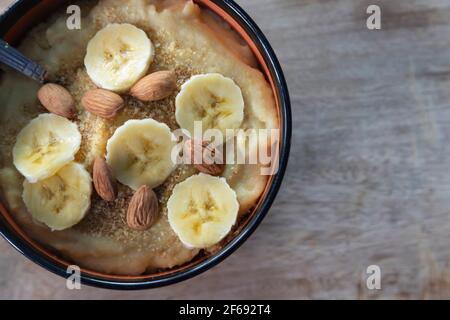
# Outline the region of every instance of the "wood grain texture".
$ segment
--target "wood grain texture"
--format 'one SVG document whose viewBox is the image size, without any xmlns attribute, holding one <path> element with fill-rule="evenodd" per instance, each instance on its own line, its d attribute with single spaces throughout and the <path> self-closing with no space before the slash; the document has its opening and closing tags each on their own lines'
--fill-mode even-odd
<svg viewBox="0 0 450 320">
<path fill-rule="evenodd" d="M 450 298 L 450 73 L 450 0 L 240 0 L 239 2 L 256 21 L 268 37 L 284 68 L 291 92 L 294 128 L 290 163 L 283 186 L 268 216 L 252 237 L 235 253 L 218 266 L 194 279 L 165 288 L 136 292 L 117 292 L 84 287 L 79 291 L 67 291 L 64 279 L 51 274 L 24 258 L 4 241 L 0 241 L 0 298 L 69 299 L 95 298 L 160 299 L 240 298 L 245 299 L 423 298 Z M 382 9 L 382 31 L 370 31 L 365 27 L 366 9 L 369 4 L 379 4 Z M 382 273 L 382 289 L 375 292 L 365 289 L 366 267 L 372 264 L 380 265 Z M 3 6 L 10 1 L 0 0 Z"/>
</svg>

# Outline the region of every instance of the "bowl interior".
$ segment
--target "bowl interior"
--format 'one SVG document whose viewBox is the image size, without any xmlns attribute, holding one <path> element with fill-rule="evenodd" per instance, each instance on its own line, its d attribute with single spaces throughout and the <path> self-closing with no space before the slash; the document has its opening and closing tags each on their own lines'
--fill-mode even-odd
<svg viewBox="0 0 450 320">
<path fill-rule="evenodd" d="M 211 10 L 227 22 L 243 39 L 250 47 L 259 62 L 261 70 L 265 75 L 271 86 L 275 97 L 280 122 L 279 171 L 270 178 L 263 194 L 252 212 L 241 222 L 232 239 L 218 252 L 211 256 L 201 256 L 186 264 L 169 270 L 141 276 L 122 276 L 106 274 L 81 268 L 82 281 L 97 286 L 119 288 L 131 288 L 145 283 L 145 287 L 149 287 L 176 282 L 192 276 L 201 272 L 221 261 L 239 246 L 253 231 L 262 219 L 270 206 L 279 187 L 287 161 L 290 134 L 289 115 L 289 100 L 286 86 L 277 61 L 267 41 L 251 19 L 232 1 L 219 1 L 195 0 L 198 4 Z M 29 237 L 14 220 L 4 205 L 0 201 L 0 212 L 2 213 L 3 227 L 0 231 L 13 246 L 37 263 L 54 272 L 64 276 L 67 268 L 71 264 Z M 52 0 L 26 1 L 27 5 L 21 0 L 9 10 L 1 23 L 8 28 L 3 32 L 5 40 L 11 43 L 17 43 L 24 34 L 35 24 L 57 8 L 63 2 Z"/>
</svg>

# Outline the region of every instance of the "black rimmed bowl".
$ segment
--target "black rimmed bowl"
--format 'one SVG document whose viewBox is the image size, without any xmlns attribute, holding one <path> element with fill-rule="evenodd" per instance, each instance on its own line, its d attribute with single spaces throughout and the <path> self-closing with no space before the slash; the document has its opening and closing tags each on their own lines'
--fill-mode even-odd
<svg viewBox="0 0 450 320">
<path fill-rule="evenodd" d="M 122 276 L 105 274 L 86 269 L 81 269 L 81 283 L 104 288 L 117 289 L 141 289 L 159 287 L 175 283 L 192 277 L 216 265 L 236 250 L 254 231 L 266 215 L 280 187 L 287 164 L 290 149 L 291 129 L 291 114 L 290 103 L 287 85 L 280 65 L 272 48 L 264 35 L 249 15 L 232 0 L 195 0 L 198 4 L 211 10 L 227 22 L 243 39 L 250 47 L 259 62 L 261 70 L 265 75 L 272 88 L 275 97 L 280 124 L 279 169 L 275 175 L 271 176 L 265 190 L 253 212 L 241 223 L 239 232 L 218 252 L 210 256 L 201 257 L 189 263 L 179 267 L 153 274 L 138 276 Z M 0 234 L 16 249 L 31 260 L 50 271 L 63 277 L 68 277 L 66 271 L 70 263 L 44 247 L 29 237 L 12 218 L 4 204 L 0 202 Z M 58 0 L 29 0 L 17 1 L 0 16 L 0 34 L 4 39 L 13 44 L 19 42 L 22 36 L 36 24 L 66 2 Z"/>
</svg>

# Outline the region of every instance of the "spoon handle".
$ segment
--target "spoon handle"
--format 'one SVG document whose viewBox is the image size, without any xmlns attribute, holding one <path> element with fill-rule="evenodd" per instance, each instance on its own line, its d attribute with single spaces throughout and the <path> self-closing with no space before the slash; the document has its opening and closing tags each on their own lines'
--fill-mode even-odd
<svg viewBox="0 0 450 320">
<path fill-rule="evenodd" d="M 15 49 L 11 47 L 8 43 L 1 39 L 0 40 L 0 63 L 2 63 L 39 82 L 43 83 L 45 79 L 46 71 L 42 66 L 31 60 Z"/>
</svg>

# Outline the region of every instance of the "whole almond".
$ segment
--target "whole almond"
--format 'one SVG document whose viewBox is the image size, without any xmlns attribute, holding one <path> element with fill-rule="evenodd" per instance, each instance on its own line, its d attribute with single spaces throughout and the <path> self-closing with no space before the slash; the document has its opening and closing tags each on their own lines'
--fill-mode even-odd
<svg viewBox="0 0 450 320">
<path fill-rule="evenodd" d="M 218 149 L 211 146 L 209 142 L 205 141 L 198 142 L 198 141 L 190 139 L 185 143 L 184 148 L 184 152 L 190 153 L 190 164 L 193 164 L 195 168 L 199 171 L 210 175 L 217 176 L 221 174 L 225 170 L 224 156 Z"/>
<path fill-rule="evenodd" d="M 129 204 L 127 212 L 127 223 L 129 227 L 135 230 L 143 231 L 151 227 L 155 222 L 157 218 L 159 210 L 158 200 L 156 195 L 153 190 L 149 187 L 144 185 L 139 188 L 133 196 Z"/>
<path fill-rule="evenodd" d="M 118 112 L 124 105 L 124 101 L 121 96 L 113 92 L 107 90 L 101 89 L 94 89 L 85 93 L 81 101 L 86 110 L 102 118 L 111 119 L 115 117 Z"/>
<path fill-rule="evenodd" d="M 113 176 L 110 168 L 103 158 L 100 157 L 95 159 L 93 167 L 93 180 L 94 186 L 99 196 L 106 201 L 114 201 L 117 196 L 117 185 L 116 181 Z"/>
<path fill-rule="evenodd" d="M 63 87 L 57 84 L 51 83 L 47 83 L 41 87 L 38 91 L 37 95 L 39 100 L 44 107 L 49 111 L 57 115 L 65 117 L 70 119 L 74 117 L 76 113 L 74 100 L 69 92 Z"/>
<path fill-rule="evenodd" d="M 171 95 L 175 91 L 176 87 L 176 76 L 174 71 L 160 71 L 152 73 L 146 76 L 140 80 L 132 87 L 130 91 L 130 95 L 142 101 L 155 101 L 163 99 Z"/>
</svg>

